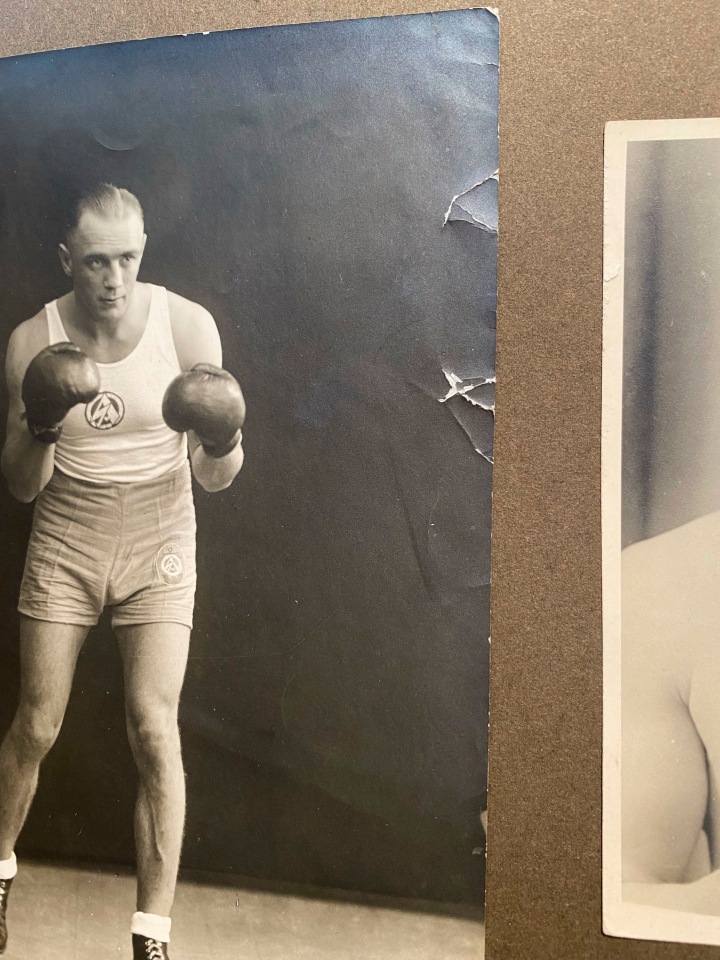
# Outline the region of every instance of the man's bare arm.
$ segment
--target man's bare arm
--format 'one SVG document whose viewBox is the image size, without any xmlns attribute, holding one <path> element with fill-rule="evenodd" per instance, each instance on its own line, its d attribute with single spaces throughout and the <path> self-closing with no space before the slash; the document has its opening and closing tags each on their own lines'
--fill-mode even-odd
<svg viewBox="0 0 720 960">
<path fill-rule="evenodd" d="M 6 437 L 1 459 L 2 470 L 12 495 L 22 502 L 30 503 L 49 482 L 54 469 L 55 445 L 38 442 L 31 434 L 24 420 L 24 407 L 21 396 L 22 381 L 29 362 L 45 345 L 39 335 L 34 320 L 22 325 L 13 332 L 9 341 L 6 364 L 6 375 L 9 394 L 9 404 Z"/>
<path fill-rule="evenodd" d="M 709 873 L 710 861 L 703 827 L 709 792 L 705 750 L 688 705 L 693 657 L 693 638 L 686 633 L 691 627 L 676 601 L 678 560 L 673 539 L 659 538 L 628 550 L 623 560 L 622 707 L 622 861 L 624 898 L 641 904 L 720 916 L 720 872 Z"/>
<path fill-rule="evenodd" d="M 216 324 L 209 312 L 202 307 L 170 293 L 169 299 L 174 341 L 180 365 L 183 371 L 191 370 L 197 363 L 208 363 L 222 368 L 222 346 Z M 189 431 L 187 435 L 193 474 L 204 489 L 209 492 L 216 492 L 228 488 L 243 465 L 244 455 L 241 437 L 234 448 L 226 456 L 218 458 L 207 456 L 195 432 Z"/>
</svg>

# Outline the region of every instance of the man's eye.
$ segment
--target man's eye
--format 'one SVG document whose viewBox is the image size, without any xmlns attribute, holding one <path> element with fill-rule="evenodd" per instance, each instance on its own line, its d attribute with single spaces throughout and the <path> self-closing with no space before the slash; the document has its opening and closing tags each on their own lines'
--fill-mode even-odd
<svg viewBox="0 0 720 960">
<path fill-rule="evenodd" d="M 134 260 L 134 256 L 129 254 L 127 254 L 122 257 L 123 262 L 128 263 Z"/>
</svg>

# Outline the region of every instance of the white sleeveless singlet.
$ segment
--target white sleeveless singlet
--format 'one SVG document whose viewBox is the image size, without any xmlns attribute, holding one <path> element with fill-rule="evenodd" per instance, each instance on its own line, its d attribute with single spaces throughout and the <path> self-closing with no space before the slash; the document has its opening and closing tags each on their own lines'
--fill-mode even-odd
<svg viewBox="0 0 720 960">
<path fill-rule="evenodd" d="M 152 480 L 179 469 L 187 458 L 186 436 L 171 430 L 164 422 L 161 410 L 164 393 L 171 380 L 181 372 L 173 340 L 166 288 L 151 285 L 151 300 L 146 328 L 139 342 L 129 355 L 115 363 L 98 363 L 101 383 L 100 394 L 89 403 L 75 405 L 65 418 L 55 453 L 55 466 L 69 476 L 94 483 L 131 483 Z M 45 306 L 50 344 L 69 340 L 57 308 L 57 300 Z"/>
</svg>

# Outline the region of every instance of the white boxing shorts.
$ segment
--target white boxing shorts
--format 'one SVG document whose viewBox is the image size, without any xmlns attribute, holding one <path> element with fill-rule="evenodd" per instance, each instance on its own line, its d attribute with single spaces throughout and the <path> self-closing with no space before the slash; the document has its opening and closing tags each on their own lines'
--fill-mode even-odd
<svg viewBox="0 0 720 960">
<path fill-rule="evenodd" d="M 176 622 L 192 627 L 196 580 L 195 553 L 196 525 L 189 464 L 187 460 L 180 469 L 156 479 L 133 483 L 96 484 L 72 478 L 57 470 L 37 499 L 18 606 L 19 613 L 31 618 L 77 625 L 93 626 L 106 606 L 111 607 L 113 626 L 133 625 L 160 622 Z"/>
</svg>

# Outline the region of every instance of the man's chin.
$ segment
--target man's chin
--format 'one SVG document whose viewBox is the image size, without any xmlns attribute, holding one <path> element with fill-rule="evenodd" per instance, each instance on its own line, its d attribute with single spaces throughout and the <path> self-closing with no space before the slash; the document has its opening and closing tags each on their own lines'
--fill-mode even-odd
<svg viewBox="0 0 720 960">
<path fill-rule="evenodd" d="M 121 318 L 127 310 L 128 303 L 126 295 L 118 298 L 108 299 L 100 298 L 97 303 L 97 314 L 103 317 Z"/>
</svg>

